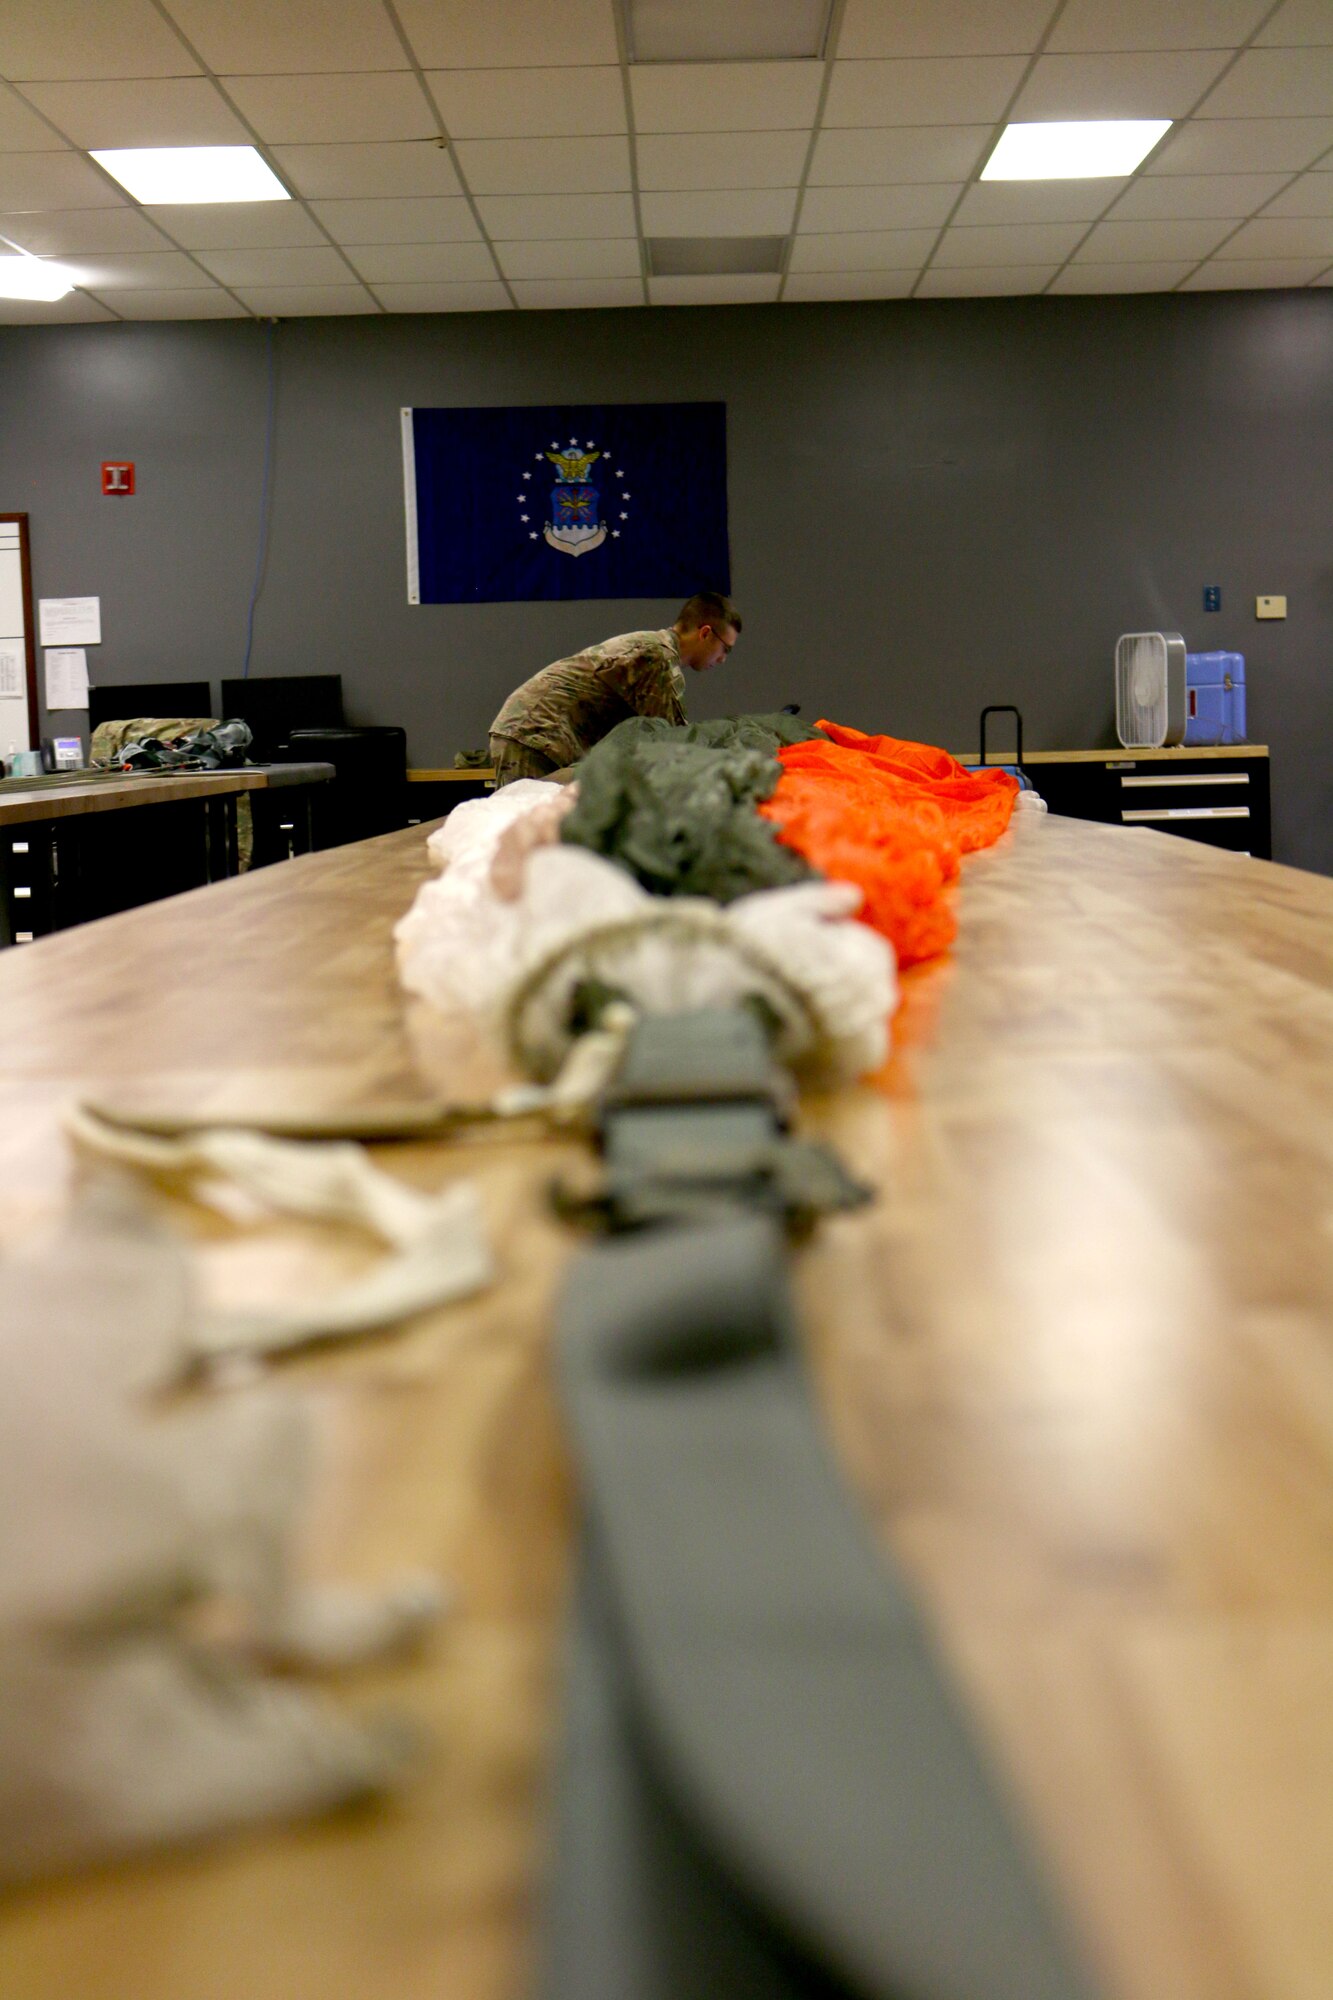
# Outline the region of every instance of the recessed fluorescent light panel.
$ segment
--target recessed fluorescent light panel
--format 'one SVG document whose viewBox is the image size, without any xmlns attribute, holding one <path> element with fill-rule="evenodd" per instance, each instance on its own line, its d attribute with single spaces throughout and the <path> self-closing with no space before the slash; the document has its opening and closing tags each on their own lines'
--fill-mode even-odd
<svg viewBox="0 0 1333 2000">
<path fill-rule="evenodd" d="M 1008 125 L 979 177 L 984 181 L 1008 181 L 1082 179 L 1126 176 L 1134 171 L 1170 128 L 1171 120 L 1118 120 L 1106 121 L 1016 123 Z"/>
<path fill-rule="evenodd" d="M 0 298 L 53 302 L 67 295 L 73 288 L 73 277 L 60 265 L 25 255 L 0 255 Z"/>
<path fill-rule="evenodd" d="M 253 146 L 93 150 L 91 156 L 141 204 L 156 205 L 261 202 L 292 198 Z"/>
<path fill-rule="evenodd" d="M 812 59 L 823 55 L 832 0 L 732 0 L 721 6 L 717 0 L 623 0 L 630 60 L 637 63 Z"/>
<path fill-rule="evenodd" d="M 773 273 L 780 271 L 785 236 L 766 237 L 648 238 L 647 244 L 650 275 L 655 277 Z"/>
</svg>

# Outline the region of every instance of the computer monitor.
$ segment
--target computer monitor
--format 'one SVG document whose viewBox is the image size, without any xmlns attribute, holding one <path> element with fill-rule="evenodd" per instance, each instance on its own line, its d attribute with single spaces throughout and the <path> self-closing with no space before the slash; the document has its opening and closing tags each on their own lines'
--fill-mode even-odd
<svg viewBox="0 0 1333 2000">
<path fill-rule="evenodd" d="M 287 756 L 286 744 L 292 729 L 338 727 L 344 723 L 340 674 L 223 679 L 221 687 L 223 719 L 242 718 L 250 727 L 254 737 L 250 755 L 258 762 L 271 761 Z"/>
<path fill-rule="evenodd" d="M 212 719 L 217 717 L 208 681 L 196 681 L 93 685 L 89 686 L 88 725 L 93 731 L 104 721 L 128 720 L 139 717 L 165 718 L 169 717 Z"/>
</svg>

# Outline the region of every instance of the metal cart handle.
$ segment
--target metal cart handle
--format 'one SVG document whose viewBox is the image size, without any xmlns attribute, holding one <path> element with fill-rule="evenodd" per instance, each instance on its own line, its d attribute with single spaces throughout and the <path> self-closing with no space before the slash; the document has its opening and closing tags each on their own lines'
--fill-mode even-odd
<svg viewBox="0 0 1333 2000">
<path fill-rule="evenodd" d="M 1009 704 L 984 706 L 980 714 L 980 739 L 979 762 L 983 767 L 987 762 L 987 721 L 990 716 L 1002 713 L 1009 713 L 1015 718 L 1016 730 L 1016 749 L 1015 764 L 1020 773 L 1023 768 L 1023 725 L 1021 712 L 1016 706 Z"/>
</svg>

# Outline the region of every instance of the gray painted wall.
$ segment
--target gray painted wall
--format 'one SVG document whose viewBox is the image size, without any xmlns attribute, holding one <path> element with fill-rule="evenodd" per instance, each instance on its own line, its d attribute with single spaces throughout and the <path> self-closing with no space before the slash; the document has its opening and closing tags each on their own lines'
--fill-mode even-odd
<svg viewBox="0 0 1333 2000">
<path fill-rule="evenodd" d="M 1249 660 L 1251 736 L 1274 749 L 1275 850 L 1280 858 L 1333 873 L 1330 764 L 1333 676 L 1333 291 L 903 303 L 291 321 L 276 328 L 277 416 L 269 540 L 251 672 L 341 671 L 351 720 L 406 724 L 411 763 L 433 766 L 478 743 L 506 691 L 541 663 L 614 631 L 667 622 L 677 607 L 664 601 L 409 608 L 405 588 L 399 406 L 726 398 L 734 593 L 747 621 L 726 673 L 693 687 L 696 714 L 801 701 L 805 713 L 967 748 L 983 702 L 1014 700 L 1025 710 L 1028 747 L 1091 747 L 1114 741 L 1111 658 L 1120 631 L 1179 628 L 1192 648 L 1236 646 Z M 105 636 L 94 677 L 106 681 L 239 674 L 257 545 L 268 328 L 229 322 L 0 329 L 0 511 L 29 510 L 37 593 L 101 595 Z M 135 459 L 139 492 L 131 500 L 100 497 L 100 460 Z M 1255 623 L 1257 593 L 1288 595 L 1286 624 Z M 1203 584 L 1222 585 L 1222 614 L 1201 613 Z"/>
</svg>

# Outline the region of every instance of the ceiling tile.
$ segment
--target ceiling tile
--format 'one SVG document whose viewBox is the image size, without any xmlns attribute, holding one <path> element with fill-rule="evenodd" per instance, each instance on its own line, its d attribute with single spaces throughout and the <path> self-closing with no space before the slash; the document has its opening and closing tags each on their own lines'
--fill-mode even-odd
<svg viewBox="0 0 1333 2000">
<path fill-rule="evenodd" d="M 163 249 L 153 253 L 111 253 L 82 256 L 70 263 L 71 271 L 77 273 L 76 282 L 82 287 L 101 294 L 123 287 L 157 290 L 180 288 L 199 289 L 208 286 L 208 277 L 191 258 L 180 252 Z"/>
<path fill-rule="evenodd" d="M 824 64 L 810 61 L 721 64 L 657 64 L 630 68 L 636 130 L 644 133 L 742 132 L 812 127 L 824 74 Z"/>
<path fill-rule="evenodd" d="M 36 255 L 66 256 L 102 251 L 164 251 L 171 247 L 140 211 L 127 204 L 119 208 L 41 211 L 0 215 L 0 234 Z"/>
<path fill-rule="evenodd" d="M 1246 223 L 1218 253 L 1223 258 L 1261 259 L 1274 260 L 1318 257 L 1325 261 L 1333 257 L 1333 215 L 1300 219 L 1261 217 Z"/>
<path fill-rule="evenodd" d="M 638 177 L 640 188 L 647 191 L 676 191 L 718 188 L 795 187 L 801 180 L 809 144 L 809 133 L 802 130 L 692 135 L 686 146 L 675 135 L 641 134 L 637 140 Z"/>
<path fill-rule="evenodd" d="M 350 283 L 351 276 L 343 259 L 336 250 L 327 246 L 307 248 L 213 250 L 199 253 L 200 261 L 222 282 L 236 288 L 270 284 L 294 286 L 336 285 Z"/>
<path fill-rule="evenodd" d="M 285 146 L 274 148 L 274 158 L 285 180 L 303 196 L 319 198 L 367 198 L 397 196 L 458 196 L 461 190 L 451 153 L 434 139 L 399 142 Z"/>
<path fill-rule="evenodd" d="M 640 246 L 636 238 L 621 239 L 509 241 L 497 245 L 497 257 L 507 278 L 521 280 L 578 280 L 596 278 L 622 279 L 639 277 L 641 270 Z"/>
<path fill-rule="evenodd" d="M 1142 177 L 1131 183 L 1113 211 L 1113 220 L 1174 219 L 1189 217 L 1245 217 L 1284 186 L 1285 178 L 1282 174 L 1202 175 L 1167 174 Z"/>
<path fill-rule="evenodd" d="M 641 197 L 642 229 L 647 236 L 741 235 L 784 235 L 793 224 L 796 188 L 646 194 Z"/>
<path fill-rule="evenodd" d="M 1286 0 L 1255 40 L 1260 45 L 1305 46 L 1333 43 L 1333 12 L 1328 5 L 1328 0 Z"/>
<path fill-rule="evenodd" d="M 388 283 L 375 286 L 375 294 L 389 312 L 424 312 L 513 310 L 504 285 L 497 279 L 488 282 L 430 283 Z"/>
<path fill-rule="evenodd" d="M 148 207 L 144 212 L 184 248 L 194 250 L 263 247 L 297 247 L 322 244 L 325 239 L 317 224 L 298 202 L 169 205 Z"/>
<path fill-rule="evenodd" d="M 1027 53 L 1035 49 L 1050 17 L 1052 0 L 890 0 L 849 0 L 838 39 L 838 56 L 845 58 L 917 57 Z"/>
<path fill-rule="evenodd" d="M 149 0 L 6 0 L 0 11 L 0 73 L 17 81 L 43 79 L 156 78 L 197 74 L 197 66 Z"/>
<path fill-rule="evenodd" d="M 1128 184 L 1122 179 L 1106 179 L 1041 182 L 980 182 L 969 186 L 955 220 L 961 225 L 1006 224 L 1041 222 L 1093 221 L 1102 214 L 1118 192 Z"/>
<path fill-rule="evenodd" d="M 376 313 L 378 309 L 376 302 L 362 285 L 349 283 L 345 285 L 313 286 L 248 286 L 239 289 L 239 295 L 252 312 L 267 317 L 293 317 Z"/>
<path fill-rule="evenodd" d="M 634 206 L 629 194 L 602 195 L 500 196 L 482 197 L 477 204 L 484 226 L 496 242 L 556 238 L 625 237 L 635 233 Z"/>
<path fill-rule="evenodd" d="M 60 148 L 62 141 L 46 122 L 14 91 L 0 85 L 0 152 L 21 151 L 50 151 Z"/>
<path fill-rule="evenodd" d="M 338 243 L 442 242 L 478 240 L 480 233 L 468 203 L 463 198 L 439 199 L 421 197 L 398 200 L 385 199 L 316 201 L 311 204 L 312 211 Z"/>
<path fill-rule="evenodd" d="M 423 68 L 487 68 L 539 64 L 543 66 L 617 64 L 619 59 L 612 0 L 503 0 L 503 4 L 478 4 L 478 0 L 398 0 L 398 12 Z"/>
<path fill-rule="evenodd" d="M 644 303 L 643 285 L 640 279 L 592 279 L 588 280 L 531 280 L 515 282 L 513 288 L 519 307 L 527 309 L 584 309 L 641 307 Z"/>
<path fill-rule="evenodd" d="M 879 187 L 808 188 L 800 214 L 800 230 L 811 233 L 871 230 L 886 230 L 944 224 L 961 190 L 961 186 L 942 183 L 922 183 Z"/>
<path fill-rule="evenodd" d="M 28 97 L 77 145 L 84 148 L 153 147 L 249 143 L 250 135 L 211 81 L 203 77 L 134 81 L 34 83 L 26 87 Z"/>
<path fill-rule="evenodd" d="M 1333 215 L 1333 170 L 1304 175 L 1290 186 L 1265 210 L 1265 217 L 1308 217 Z"/>
<path fill-rule="evenodd" d="M 122 317 L 133 320 L 169 320 L 231 318 L 248 318 L 246 309 L 219 287 L 191 291 L 182 289 L 160 291 L 146 290 L 118 290 L 108 296 Z"/>
<path fill-rule="evenodd" d="M 1043 291 L 1058 269 L 1056 265 L 959 268 L 933 268 L 922 275 L 916 295 L 921 298 L 1031 295 Z"/>
<path fill-rule="evenodd" d="M 221 81 L 264 141 L 273 144 L 405 141 L 435 137 L 438 125 L 414 75 L 403 73 L 359 73 L 311 76 L 227 76 Z"/>
<path fill-rule="evenodd" d="M 989 150 L 993 132 L 993 123 L 975 125 L 822 130 L 817 143 L 809 177 L 810 185 L 890 184 L 939 181 L 959 182 L 969 177 Z"/>
<path fill-rule="evenodd" d="M 407 69 L 408 59 L 379 0 L 264 0 L 170 0 L 170 11 L 179 26 L 214 73 L 246 74 Z"/>
<path fill-rule="evenodd" d="M 1203 51 L 1041 56 L 1009 115 L 1015 121 L 1139 118 L 1184 118 L 1230 57 L 1228 50 L 1218 49 Z"/>
<path fill-rule="evenodd" d="M 1024 70 L 1025 57 L 997 57 L 848 62 L 836 62 L 823 120 L 826 128 L 959 123 L 1001 118 Z"/>
<path fill-rule="evenodd" d="M 1059 264 L 1071 253 L 1083 233 L 1083 224 L 1037 224 L 995 225 L 964 228 L 953 227 L 947 231 L 935 255 L 934 264 L 939 268 L 1016 265 Z"/>
<path fill-rule="evenodd" d="M 790 271 L 829 272 L 919 269 L 929 255 L 938 235 L 935 229 L 815 234 L 800 234 L 793 240 Z"/>
<path fill-rule="evenodd" d="M 916 279 L 916 270 L 885 271 L 790 272 L 783 294 L 784 303 L 820 300 L 849 300 L 883 298 L 904 298 L 909 296 Z"/>
<path fill-rule="evenodd" d="M 117 317 L 113 311 L 82 293 L 74 292 L 53 303 L 0 299 L 0 324 L 52 324 L 111 321 Z"/>
<path fill-rule="evenodd" d="M 1052 294 L 1086 294 L 1171 291 L 1183 280 L 1194 266 L 1194 260 L 1166 262 L 1131 262 L 1108 264 L 1071 264 L 1058 274 L 1050 288 Z"/>
<path fill-rule="evenodd" d="M 458 163 L 474 195 L 499 194 L 612 192 L 629 190 L 632 183 L 628 138 L 617 136 L 565 138 L 555 147 L 546 139 L 460 141 L 455 148 Z"/>
<path fill-rule="evenodd" d="M 1245 42 L 1272 0 L 1171 0 L 1168 6 L 1157 0 L 1070 0 L 1058 17 L 1047 45 L 1049 52 L 1116 51 L 1234 48 Z"/>
<path fill-rule="evenodd" d="M 16 210 L 111 207 L 124 206 L 123 193 L 87 160 L 69 151 L 46 153 L 0 154 L 0 208 Z"/>
<path fill-rule="evenodd" d="M 399 243 L 348 247 L 346 255 L 362 279 L 377 289 L 381 283 L 428 283 L 496 280 L 495 262 L 487 245 L 481 241 L 457 243 Z"/>
<path fill-rule="evenodd" d="M 1333 46 L 1313 49 L 1252 49 L 1243 54 L 1200 109 L 1202 118 L 1296 117 L 1325 115 L 1333 103 Z"/>
<path fill-rule="evenodd" d="M 1234 289 L 1303 287 L 1319 276 L 1323 268 L 1323 259 L 1282 260 L 1213 260 L 1185 279 L 1183 289 L 1192 291 Z"/>
<path fill-rule="evenodd" d="M 426 76 L 451 139 L 498 138 L 582 137 L 626 133 L 627 127 L 621 71 L 608 67 L 572 67 L 563 69 L 525 68 L 431 72 Z"/>
<path fill-rule="evenodd" d="M 1272 171 L 1295 171 L 1308 166 L 1333 144 L 1333 116 L 1312 119 L 1192 120 L 1170 134 L 1146 171 L 1150 174 L 1229 174 Z"/>
<path fill-rule="evenodd" d="M 1108 220 L 1096 226 L 1075 254 L 1078 262 L 1144 262 L 1188 259 L 1195 263 L 1210 254 L 1235 226 L 1231 220 L 1213 218 L 1185 219 Z"/>
<path fill-rule="evenodd" d="M 781 280 L 776 274 L 653 278 L 649 281 L 650 303 L 654 306 L 762 303 L 776 301 Z"/>
</svg>

